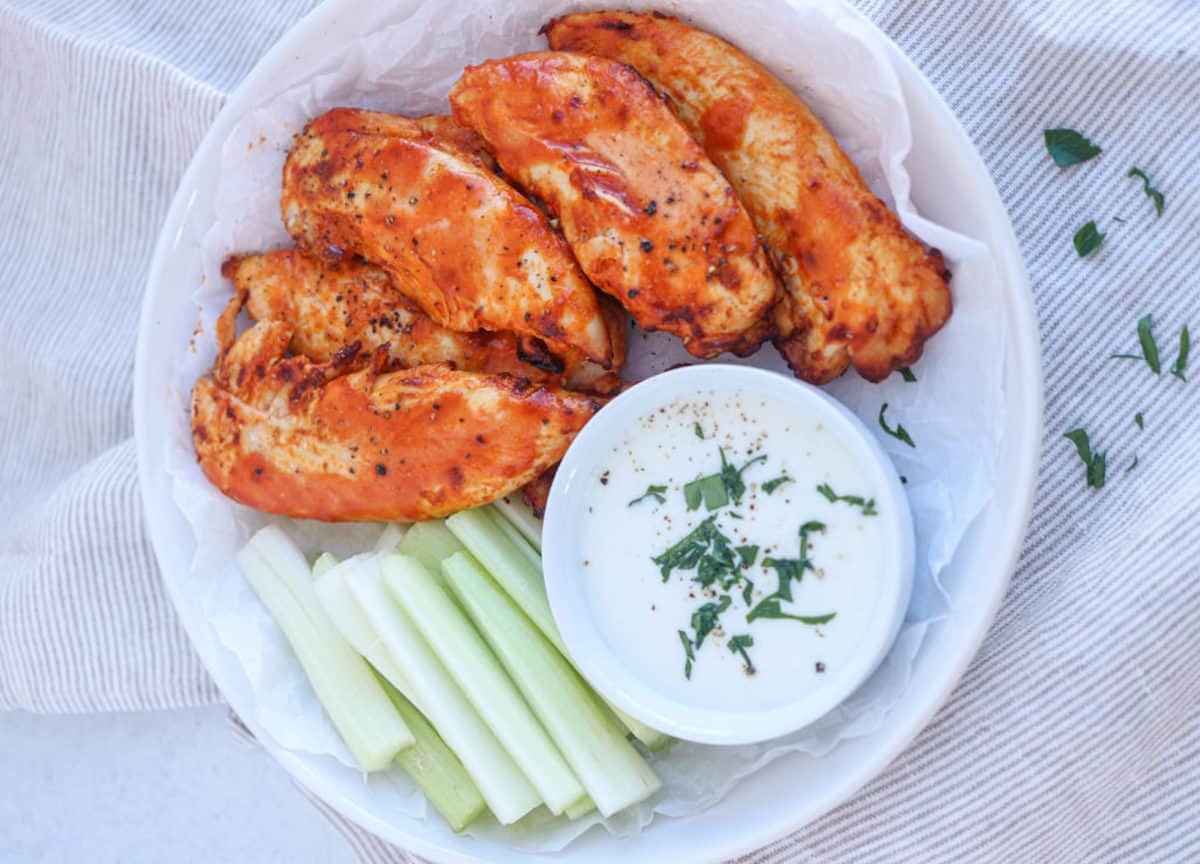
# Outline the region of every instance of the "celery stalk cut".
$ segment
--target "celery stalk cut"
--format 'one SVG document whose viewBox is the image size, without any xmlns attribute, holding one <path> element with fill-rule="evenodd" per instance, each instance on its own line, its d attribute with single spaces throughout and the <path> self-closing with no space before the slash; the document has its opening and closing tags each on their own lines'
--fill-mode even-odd
<svg viewBox="0 0 1200 864">
<path fill-rule="evenodd" d="M 584 798 L 579 802 L 566 809 L 564 813 L 570 820 L 574 821 L 590 813 L 597 808 L 595 804 L 590 798 Z"/>
<path fill-rule="evenodd" d="M 405 526 L 394 523 L 388 523 L 383 530 L 375 545 L 375 551 L 383 553 L 393 552 L 404 537 L 409 529 Z"/>
<path fill-rule="evenodd" d="M 540 554 L 527 540 L 515 525 L 506 519 L 498 509 L 492 508 L 492 518 L 497 527 L 501 530 L 514 546 L 518 548 L 530 561 L 537 569 L 540 574 L 542 570 L 542 563 Z"/>
<path fill-rule="evenodd" d="M 344 640 L 322 610 L 312 586 L 309 567 L 299 549 L 279 529 L 272 526 L 262 529 L 236 557 L 242 572 L 289 640 L 321 703 L 362 770 L 369 772 L 385 769 L 399 751 L 414 744 L 414 738 L 366 663 Z"/>
<path fill-rule="evenodd" d="M 449 594 L 418 560 L 402 555 L 390 555 L 383 560 L 382 569 L 387 587 L 480 714 L 533 784 L 551 812 L 557 815 L 586 795 L 584 788 L 500 663 Z"/>
<path fill-rule="evenodd" d="M 416 743 L 399 754 L 396 761 L 416 783 L 428 800 L 456 833 L 460 832 L 486 810 L 486 803 L 462 764 L 422 714 L 400 692 L 381 676 L 380 681 L 386 693 L 413 733 Z"/>
<path fill-rule="evenodd" d="M 350 645 L 375 668 L 379 674 L 402 692 L 409 692 L 411 688 L 403 672 L 356 601 L 347 583 L 347 575 L 363 566 L 378 566 L 377 560 L 369 554 L 363 554 L 348 559 L 327 570 L 314 584 L 315 591 L 324 609 L 335 626 Z"/>
<path fill-rule="evenodd" d="M 396 551 L 417 559 L 437 578 L 441 575 L 441 561 L 466 548 L 447 527 L 441 519 L 413 524 Z"/>
<path fill-rule="evenodd" d="M 324 552 L 315 560 L 312 566 L 312 577 L 314 581 L 318 580 L 330 569 L 338 564 L 338 559 L 328 552 Z"/>
<path fill-rule="evenodd" d="M 600 812 L 606 817 L 647 798 L 662 786 L 657 776 L 625 736 L 624 731 L 597 702 L 595 696 L 575 670 L 468 553 L 459 553 L 442 563 L 446 579 L 462 605 L 573 770 Z"/>
<path fill-rule="evenodd" d="M 541 553 L 542 520 L 538 518 L 517 492 L 503 497 L 494 502 L 495 507 L 507 521 L 517 528 L 534 549 Z"/>
<path fill-rule="evenodd" d="M 425 715 L 461 762 L 479 789 L 490 810 L 501 824 L 511 824 L 539 805 L 541 799 L 534 788 L 443 666 L 407 615 L 384 588 L 378 556 L 370 556 L 358 567 L 346 574 L 346 582 L 353 596 L 407 681 L 408 689 L 402 691 Z"/>
<path fill-rule="evenodd" d="M 543 580 L 540 559 L 535 562 L 526 556 L 496 523 L 496 519 L 482 507 L 452 515 L 445 520 L 446 525 L 459 539 L 478 562 L 485 568 L 544 635 L 566 658 L 571 659 L 552 616 Z M 612 709 L 622 723 L 652 751 L 660 750 L 671 741 L 670 737 L 633 718 L 610 704 Z"/>
</svg>

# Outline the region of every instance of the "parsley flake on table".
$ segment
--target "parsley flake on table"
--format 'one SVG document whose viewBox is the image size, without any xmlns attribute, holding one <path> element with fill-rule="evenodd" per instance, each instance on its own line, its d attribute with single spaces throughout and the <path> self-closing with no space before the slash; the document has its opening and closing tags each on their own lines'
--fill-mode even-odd
<svg viewBox="0 0 1200 864">
<path fill-rule="evenodd" d="M 1135 454 L 1131 464 L 1128 467 L 1124 473 L 1129 473 L 1137 467 L 1138 463 L 1138 458 L 1137 454 Z"/>
<path fill-rule="evenodd" d="M 1161 374 L 1161 364 L 1157 345 L 1152 331 L 1153 325 L 1152 315 L 1147 314 L 1137 321 L 1137 333 L 1142 352 L 1141 356 L 1126 353 L 1110 355 L 1110 359 L 1144 359 L 1147 364 L 1156 375 Z M 1185 366 L 1187 358 L 1181 333 L 1181 347 Z"/>
<path fill-rule="evenodd" d="M 1073 243 L 1079 257 L 1086 257 L 1101 246 L 1105 237 L 1103 233 L 1099 232 L 1094 221 L 1089 221 L 1076 232 L 1073 239 Z"/>
<path fill-rule="evenodd" d="M 1102 149 L 1080 133 L 1071 129 L 1058 128 L 1044 130 L 1044 138 L 1047 151 L 1057 166 L 1063 168 L 1090 160 L 1101 153 Z"/>
<path fill-rule="evenodd" d="M 1137 426 L 1140 430 L 1144 430 L 1144 418 L 1142 412 L 1136 412 L 1134 416 L 1134 421 Z"/>
<path fill-rule="evenodd" d="M 1106 476 L 1106 453 L 1092 452 L 1088 434 L 1084 429 L 1078 428 L 1065 433 L 1064 437 L 1073 443 L 1079 456 L 1086 466 L 1086 479 L 1088 487 L 1097 488 L 1104 487 Z"/>
<path fill-rule="evenodd" d="M 905 366 L 903 367 L 899 367 L 897 371 L 898 371 L 904 381 L 908 383 L 916 383 L 918 379 L 909 366 Z"/>
<path fill-rule="evenodd" d="M 1127 177 L 1134 178 L 1142 180 L 1144 193 L 1150 198 L 1156 211 L 1156 216 L 1161 217 L 1165 205 L 1165 201 L 1163 193 L 1154 187 L 1145 172 L 1135 166 L 1128 172 Z"/>
<path fill-rule="evenodd" d="M 1190 333 L 1187 325 L 1184 325 L 1180 333 L 1179 340 L 1179 347 L 1175 362 L 1172 369 L 1172 374 L 1182 381 L 1186 382 L 1186 372 L 1190 350 Z"/>
</svg>

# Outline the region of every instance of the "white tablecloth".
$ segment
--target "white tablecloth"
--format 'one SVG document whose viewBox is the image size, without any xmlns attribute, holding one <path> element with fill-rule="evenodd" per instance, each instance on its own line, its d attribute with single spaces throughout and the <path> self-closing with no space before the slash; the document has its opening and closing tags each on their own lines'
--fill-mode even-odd
<svg viewBox="0 0 1200 864">
<path fill-rule="evenodd" d="M 1041 322 L 1047 386 L 1046 439 L 1031 534 L 1007 599 L 985 644 L 952 699 L 901 757 L 852 801 L 747 861 L 895 862 L 1200 860 L 1200 628 L 1200 383 L 1153 375 L 1142 362 L 1106 360 L 1110 353 L 1137 351 L 1136 320 L 1150 313 L 1169 369 L 1182 325 L 1200 326 L 1200 190 L 1200 5 L 1193 0 L 906 2 L 861 0 L 860 6 L 922 67 L 962 120 L 997 179 L 1027 257 Z M 76 712 L 192 705 L 220 699 L 188 645 L 160 586 L 141 518 L 130 419 L 134 333 L 151 250 L 175 187 L 194 149 L 228 93 L 310 2 L 87 3 L 16 0 L 0 7 L 0 355 L 4 376 L 0 431 L 0 708 Z M 1101 158 L 1064 172 L 1052 166 L 1042 142 L 1043 128 L 1078 127 L 1105 148 Z M 1108 482 L 1100 491 L 1086 487 L 1082 463 L 1061 433 L 1082 424 L 1108 456 Z M 1090 218 L 1108 235 L 1101 251 L 1082 261 L 1071 246 L 1073 231 Z M 402 861 L 402 854 L 336 820 L 364 859 Z M 1161 219 L 1127 171 L 1136 164 L 1167 196 Z"/>
</svg>

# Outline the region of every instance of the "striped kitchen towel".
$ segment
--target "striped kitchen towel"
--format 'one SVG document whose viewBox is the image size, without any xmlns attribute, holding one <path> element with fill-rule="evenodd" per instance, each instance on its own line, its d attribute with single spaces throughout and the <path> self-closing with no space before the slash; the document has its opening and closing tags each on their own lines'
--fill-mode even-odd
<svg viewBox="0 0 1200 864">
<path fill-rule="evenodd" d="M 863 0 L 858 5 L 923 68 L 963 122 L 997 179 L 1027 257 L 1042 327 L 1048 400 L 1041 484 L 1027 547 L 998 621 L 953 698 L 894 765 L 849 802 L 796 834 L 742 860 L 757 862 L 1186 862 L 1200 860 L 1200 670 L 1193 660 L 1200 634 L 1200 385 L 1168 375 L 1182 325 L 1200 326 L 1200 180 L 1200 5 L 1193 0 L 983 0 L 975 3 Z M 309 0 L 148 4 L 18 0 L 0 5 L 0 356 L 5 371 L 0 430 L 0 708 L 71 712 L 182 706 L 220 699 L 194 656 L 162 590 L 141 521 L 130 421 L 134 332 L 151 249 L 181 173 L 224 98 L 267 48 L 310 6 Z M 1052 165 L 1042 141 L 1043 129 L 1077 127 L 1104 148 L 1100 159 L 1065 171 Z M 1064 432 L 1082 425 L 1108 457 L 1108 484 L 1093 490 Z M 1166 368 L 1156 377 L 1143 364 L 1106 358 L 1138 348 L 1135 323 L 1151 314 Z M 403 861 L 406 856 L 320 806 L 366 862 Z M 1089 219 L 1107 236 L 1087 259 L 1077 256 L 1071 237 Z M 1156 215 L 1134 165 L 1166 196 L 1162 216 Z"/>
</svg>

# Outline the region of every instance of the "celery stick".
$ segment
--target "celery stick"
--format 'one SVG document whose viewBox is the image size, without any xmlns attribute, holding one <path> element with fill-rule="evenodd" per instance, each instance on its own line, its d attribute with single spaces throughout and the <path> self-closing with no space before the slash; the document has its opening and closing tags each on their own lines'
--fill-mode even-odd
<svg viewBox="0 0 1200 864">
<path fill-rule="evenodd" d="M 462 544 L 446 526 L 442 520 L 434 520 L 413 525 L 399 545 L 396 551 L 417 559 L 434 575 L 440 578 L 441 572 L 441 561 L 464 549 Z"/>
<path fill-rule="evenodd" d="M 413 733 L 417 743 L 398 754 L 397 761 L 418 786 L 455 833 L 461 832 L 487 808 L 483 798 L 462 764 L 426 719 L 400 692 L 381 676 L 380 681 L 386 693 Z"/>
<path fill-rule="evenodd" d="M 542 563 L 540 554 L 527 540 L 515 525 L 504 518 L 501 512 L 494 508 L 490 508 L 493 521 L 509 540 L 516 547 L 523 553 L 537 569 L 542 574 Z"/>
<path fill-rule="evenodd" d="M 392 598 L 383 584 L 378 557 L 372 556 L 346 575 L 346 581 L 355 599 L 407 680 L 409 689 L 402 691 L 425 715 L 462 763 L 479 789 L 492 812 L 502 824 L 511 824 L 542 802 L 538 794 L 434 654 L 406 614 Z"/>
<path fill-rule="evenodd" d="M 458 513 L 446 519 L 446 525 L 458 538 L 545 636 L 566 658 L 571 659 L 552 616 L 543 580 L 540 559 L 535 562 L 523 553 L 497 524 L 493 516 L 481 508 Z M 670 738 L 610 705 L 622 723 L 651 750 L 659 750 L 670 742 Z"/>
<path fill-rule="evenodd" d="M 460 553 L 442 562 L 446 579 L 462 605 L 578 777 L 601 813 L 606 817 L 652 795 L 662 785 L 652 770 L 626 737 L 624 731 L 598 703 L 594 694 L 572 667 L 468 553 Z"/>
<path fill-rule="evenodd" d="M 415 743 L 413 736 L 365 663 L 342 638 L 318 604 L 309 577 L 309 568 L 298 548 L 276 528 L 265 528 L 236 556 L 241 570 L 291 644 L 325 710 L 363 771 L 383 770 L 400 750 Z M 264 532 L 276 531 L 278 535 L 259 542 Z"/>
<path fill-rule="evenodd" d="M 391 552 L 395 551 L 397 546 L 406 534 L 408 527 L 393 523 L 388 523 L 383 530 L 375 545 L 375 551 L 385 553 Z"/>
<path fill-rule="evenodd" d="M 585 789 L 500 664 L 463 613 L 428 570 L 416 559 L 401 555 L 390 555 L 383 560 L 382 567 L 386 585 L 483 718 L 536 788 L 550 811 L 556 815 L 585 795 Z"/>
<path fill-rule="evenodd" d="M 407 692 L 411 689 L 403 672 L 389 652 L 351 592 L 346 579 L 347 575 L 362 566 L 378 566 L 378 562 L 372 555 L 364 554 L 350 558 L 326 571 L 314 584 L 314 588 L 323 607 L 335 626 L 350 645 L 362 656 L 388 681 L 402 692 Z"/>
<path fill-rule="evenodd" d="M 514 493 L 494 501 L 494 506 L 506 520 L 515 526 L 536 551 L 541 552 L 542 519 L 538 518 L 524 501 L 519 493 Z"/>
<path fill-rule="evenodd" d="M 566 809 L 564 813 L 570 820 L 574 821 L 590 813 L 596 809 L 595 804 L 589 797 Z"/>
<path fill-rule="evenodd" d="M 337 565 L 338 559 L 330 553 L 326 552 L 320 555 L 314 562 L 312 566 L 312 577 L 314 581 L 320 579 L 328 570 Z"/>
</svg>

